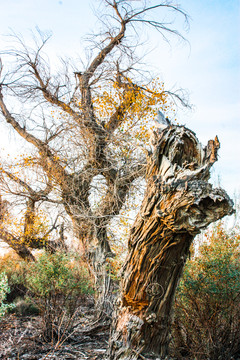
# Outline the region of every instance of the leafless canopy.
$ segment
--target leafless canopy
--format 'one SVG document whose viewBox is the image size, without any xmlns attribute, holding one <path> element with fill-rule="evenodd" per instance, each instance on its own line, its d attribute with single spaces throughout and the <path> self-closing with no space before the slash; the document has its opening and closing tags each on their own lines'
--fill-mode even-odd
<svg viewBox="0 0 240 360">
<path fill-rule="evenodd" d="M 183 37 L 171 24 L 154 18 L 154 14 L 170 14 L 178 15 L 187 21 L 187 14 L 170 0 L 150 5 L 148 1 L 103 0 L 104 15 L 100 17 L 103 30 L 91 37 L 92 53 L 86 64 L 81 61 L 74 63 L 70 60 L 63 62 L 63 68 L 53 75 L 50 70 L 49 60 L 43 50 L 51 36 L 37 32 L 34 49 L 27 46 L 21 36 L 14 34 L 15 46 L 3 54 L 12 57 L 14 64 L 11 68 L 1 64 L 0 98 L 1 118 L 5 122 L 29 144 L 32 150 L 32 172 L 36 163 L 36 172 L 41 173 L 36 184 L 31 184 L 31 178 L 16 177 L 8 168 L 2 168 L 2 176 L 17 186 L 19 192 L 25 195 L 28 203 L 37 199 L 63 205 L 67 214 L 72 220 L 76 235 L 81 242 L 86 256 L 95 259 L 98 264 L 103 264 L 106 258 L 112 254 L 107 233 L 107 227 L 111 219 L 119 213 L 135 180 L 145 175 L 146 152 L 142 151 L 145 145 L 136 146 L 136 137 L 124 125 L 135 105 L 135 100 L 139 93 L 148 94 L 147 83 L 139 74 L 135 53 L 138 40 L 136 34 L 142 25 L 154 28 L 166 39 L 171 34 Z M 109 115 L 102 115 L 96 106 L 96 98 L 102 98 L 112 85 L 117 87 L 120 94 Z M 143 115 L 136 114 L 134 120 L 135 125 Z M 98 193 L 94 202 L 91 198 L 97 187 Z"/>
</svg>

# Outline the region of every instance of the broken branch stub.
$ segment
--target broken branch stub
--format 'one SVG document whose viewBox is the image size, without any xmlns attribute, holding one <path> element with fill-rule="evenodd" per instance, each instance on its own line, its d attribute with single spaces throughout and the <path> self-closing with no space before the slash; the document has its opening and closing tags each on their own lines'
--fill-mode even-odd
<svg viewBox="0 0 240 360">
<path fill-rule="evenodd" d="M 128 255 L 123 270 L 122 291 L 114 317 L 110 343 L 110 360 L 126 359 L 131 360 L 146 357 L 147 359 L 164 358 L 168 355 L 169 333 L 171 322 L 172 309 L 175 293 L 184 265 L 189 254 L 189 249 L 194 237 L 211 223 L 233 213 L 233 203 L 225 191 L 219 187 L 214 189 L 208 181 L 211 167 L 217 159 L 217 152 L 220 146 L 218 139 L 210 140 L 204 149 L 192 131 L 182 126 L 170 126 L 157 135 L 157 141 L 153 152 L 148 158 L 147 187 L 141 209 L 130 232 Z"/>
</svg>

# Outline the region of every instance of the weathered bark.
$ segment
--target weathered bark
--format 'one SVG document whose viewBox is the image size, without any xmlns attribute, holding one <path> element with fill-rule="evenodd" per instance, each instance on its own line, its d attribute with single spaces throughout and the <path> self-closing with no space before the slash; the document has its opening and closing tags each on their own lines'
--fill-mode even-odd
<svg viewBox="0 0 240 360">
<path fill-rule="evenodd" d="M 189 248 L 194 238 L 200 231 L 211 223 L 233 212 L 233 204 L 224 190 L 219 188 L 215 189 L 207 182 L 210 176 L 209 169 L 217 159 L 217 151 L 219 147 L 218 139 L 210 140 L 207 146 L 203 149 L 192 131 L 184 127 L 176 126 L 170 126 L 157 135 L 155 151 L 149 156 L 147 177 L 148 183 L 141 209 L 131 230 L 128 256 L 123 270 L 122 291 L 114 317 L 111 334 L 110 347 L 110 360 L 127 360 L 168 358 L 169 332 L 171 324 L 172 310 L 175 293 L 184 265 L 189 254 Z"/>
<path fill-rule="evenodd" d="M 81 241 L 84 247 L 83 259 L 85 259 L 89 269 L 95 280 L 95 303 L 99 318 L 111 318 L 113 307 L 112 295 L 112 291 L 113 283 L 110 274 L 111 270 L 108 264 L 107 259 L 113 257 L 114 253 L 112 252 L 108 241 L 107 230 L 107 221 L 99 227 L 96 227 L 96 223 L 98 219 L 94 219 L 95 221 L 86 228 L 79 229 L 78 232 L 80 236 Z"/>
</svg>

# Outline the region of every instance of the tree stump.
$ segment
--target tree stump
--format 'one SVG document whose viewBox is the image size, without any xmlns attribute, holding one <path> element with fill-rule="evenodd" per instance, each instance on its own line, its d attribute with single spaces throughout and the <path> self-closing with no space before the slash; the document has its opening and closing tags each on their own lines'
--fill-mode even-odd
<svg viewBox="0 0 240 360">
<path fill-rule="evenodd" d="M 156 136 L 156 143 L 153 153 L 149 154 L 147 177 L 147 188 L 141 208 L 130 233 L 128 255 L 123 269 L 122 290 L 116 306 L 111 333 L 109 356 L 110 360 L 167 359 L 170 336 L 169 338 L 175 292 L 194 237 L 211 223 L 233 213 L 233 203 L 225 191 L 220 188 L 214 188 L 208 181 L 210 177 L 210 168 L 217 159 L 217 152 L 220 146 L 218 139 L 210 140 L 204 149 L 192 131 L 183 126 L 169 126 Z"/>
</svg>

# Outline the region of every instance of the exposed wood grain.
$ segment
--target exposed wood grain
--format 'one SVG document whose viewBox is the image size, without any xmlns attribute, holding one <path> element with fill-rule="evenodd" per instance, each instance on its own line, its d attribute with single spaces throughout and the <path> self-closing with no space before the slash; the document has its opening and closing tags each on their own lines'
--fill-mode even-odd
<svg viewBox="0 0 240 360">
<path fill-rule="evenodd" d="M 157 141 L 153 154 L 149 157 L 147 179 L 148 183 L 145 195 L 140 211 L 132 228 L 129 240 L 129 250 L 126 262 L 123 270 L 122 291 L 115 314 L 112 330 L 110 348 L 110 360 L 156 359 L 156 357 L 163 359 L 168 355 L 169 331 L 171 325 L 172 309 L 176 288 L 182 273 L 184 265 L 189 254 L 190 245 L 197 234 L 211 223 L 233 212 L 233 204 L 225 191 L 220 188 L 214 189 L 208 181 L 210 174 L 210 168 L 217 159 L 217 152 L 220 146 L 218 138 L 209 141 L 207 146 L 203 148 L 193 132 L 182 126 L 170 126 L 157 135 Z"/>
</svg>

